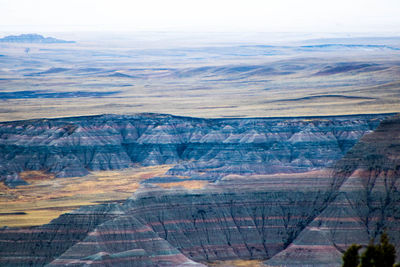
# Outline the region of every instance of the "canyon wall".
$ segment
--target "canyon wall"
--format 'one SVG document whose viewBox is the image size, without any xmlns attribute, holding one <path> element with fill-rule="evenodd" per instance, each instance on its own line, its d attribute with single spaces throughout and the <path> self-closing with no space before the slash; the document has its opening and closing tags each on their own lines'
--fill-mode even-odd
<svg viewBox="0 0 400 267">
<path fill-rule="evenodd" d="M 385 230 L 390 237 L 390 241 L 396 245 L 398 261 L 400 257 L 400 120 L 399 116 L 385 120 L 373 133 L 365 135 L 336 165 L 332 177 L 332 188 L 335 192 L 335 196 L 330 203 L 319 216 L 313 220 L 290 246 L 267 262 L 271 266 L 300 266 L 321 264 L 336 266 L 340 265 L 340 256 L 348 246 L 354 243 L 366 245 L 372 240 L 378 240 L 381 233 Z"/>
<path fill-rule="evenodd" d="M 140 114 L 131 116 L 109 115 L 86 117 L 35 120 L 0 123 L 0 180 L 10 187 L 25 184 L 18 174 L 23 171 L 40 170 L 53 174 L 57 177 L 73 177 L 86 175 L 91 171 L 120 169 L 134 166 L 134 164 L 146 165 L 175 164 L 167 173 L 172 176 L 188 176 L 193 178 L 214 181 L 228 174 L 254 174 L 302 172 L 331 166 L 338 160 L 366 133 L 376 128 L 381 120 L 389 115 L 368 115 L 333 117 L 225 119 L 202 119 L 154 114 Z"/>
<path fill-rule="evenodd" d="M 215 138 L 208 149 L 204 143 L 199 144 L 199 149 L 187 149 L 194 144 L 180 141 L 181 148 L 172 145 L 172 134 L 166 133 L 147 138 L 146 146 L 151 147 L 149 140 L 171 142 L 157 147 L 157 155 L 165 155 L 162 160 L 176 158 L 176 165 L 169 172 L 197 174 L 199 178 L 209 175 L 217 178 L 203 189 L 191 190 L 181 188 L 163 189 L 149 182 L 143 183 L 141 189 L 122 204 L 118 203 L 84 207 L 61 216 L 47 225 L 28 228 L 4 228 L 0 230 L 0 263 L 5 266 L 42 266 L 46 264 L 50 266 L 202 266 L 214 260 L 249 259 L 265 259 L 267 266 L 340 266 L 342 252 L 352 243 L 368 244 L 370 239 L 377 238 L 386 230 L 400 253 L 400 118 L 396 116 L 383 120 L 383 116 L 349 117 L 303 119 L 252 119 L 252 128 L 258 122 L 274 124 L 281 132 L 275 136 L 285 136 L 266 149 L 265 143 L 261 143 L 259 151 L 254 152 L 255 142 L 251 143 L 253 156 L 275 152 L 275 159 L 285 166 L 293 166 L 286 173 L 277 168 L 269 170 L 268 166 L 274 162 L 267 157 L 259 161 L 266 168 L 249 173 L 237 168 L 242 159 L 250 158 L 251 151 L 245 149 L 244 133 L 237 143 L 238 149 L 230 149 L 233 142 L 224 147 L 220 142 L 214 147 Z M 247 131 L 243 124 L 246 120 L 206 120 L 209 126 L 215 123 L 232 123 L 237 131 Z M 141 143 L 136 146 L 131 143 L 124 150 L 132 162 L 140 162 L 129 153 L 139 157 L 145 157 L 135 148 L 144 147 Z M 183 132 L 199 131 L 203 128 L 179 127 L 182 136 L 197 136 Z M 219 165 L 211 165 L 207 170 L 203 164 L 221 161 L 225 170 L 220 172 Z M 334 161 L 322 160 L 329 151 L 336 157 Z M 144 130 L 136 135 L 135 140 L 146 137 Z M 190 119 L 192 124 L 201 125 L 202 120 Z M 264 136 L 267 129 L 272 132 L 273 126 L 264 127 Z M 275 146 L 292 148 L 290 149 L 271 149 Z M 307 157 L 307 164 L 302 163 L 301 157 Z M 284 135 L 285 130 L 294 129 L 290 134 Z M 154 115 L 149 115 L 149 121 L 154 122 Z M 159 126 L 151 125 L 152 133 Z M 292 155 L 292 160 L 287 160 L 286 155 Z M 171 118 L 179 121 L 189 118 Z M 227 140 L 231 133 L 220 140 Z M 170 178 L 159 177 L 154 181 Z M 109 140 L 105 137 L 95 140 Z M 215 153 L 216 147 L 222 151 Z"/>
</svg>

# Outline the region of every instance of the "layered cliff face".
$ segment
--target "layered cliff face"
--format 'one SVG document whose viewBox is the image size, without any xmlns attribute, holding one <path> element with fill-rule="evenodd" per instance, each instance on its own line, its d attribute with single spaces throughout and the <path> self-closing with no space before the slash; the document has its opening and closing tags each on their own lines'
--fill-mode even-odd
<svg viewBox="0 0 400 267">
<path fill-rule="evenodd" d="M 121 214 L 120 209 L 115 205 L 98 205 L 93 206 L 89 209 L 82 208 L 71 213 L 65 214 L 54 220 L 49 224 L 38 227 L 28 228 L 4 228 L 0 230 L 0 266 L 42 266 L 52 260 L 55 255 L 59 255 L 77 242 L 83 239 L 100 224 Z"/>
<path fill-rule="evenodd" d="M 85 259 L 93 255 L 100 253 L 114 254 L 135 249 L 143 249 L 148 257 L 159 264 L 157 257 L 161 255 L 172 255 L 177 258 L 176 252 L 179 251 L 187 257 L 198 262 L 239 258 L 250 259 L 263 259 L 268 258 L 285 248 L 298 234 L 308 222 L 314 218 L 323 205 L 323 198 L 312 203 L 311 199 L 318 199 L 317 194 L 313 192 L 299 194 L 276 192 L 270 193 L 262 192 L 218 193 L 202 192 L 190 193 L 192 192 L 171 193 L 152 191 L 127 202 L 124 206 L 127 210 L 124 215 L 101 225 L 84 240 L 78 243 L 49 265 L 55 265 L 73 263 L 85 264 Z M 176 250 L 171 252 L 171 246 Z"/>
<path fill-rule="evenodd" d="M 216 180 L 228 174 L 259 174 L 289 172 L 301 172 L 330 166 L 339 159 L 366 133 L 376 128 L 379 122 L 388 115 L 369 115 L 315 118 L 289 118 L 221 119 L 201 119 L 151 114 L 142 114 L 133 116 L 124 116 L 110 115 L 44 120 L 37 120 L 0 123 L 0 179 L 10 186 L 15 186 L 26 183 L 17 175 L 22 171 L 39 170 L 54 174 L 58 177 L 84 176 L 93 170 L 109 170 L 125 168 L 138 164 L 145 165 L 176 164 L 167 174 L 174 176 L 189 176 L 196 179 Z"/>
<path fill-rule="evenodd" d="M 267 262 L 268 266 L 282 266 L 327 265 L 336 266 L 340 265 L 340 255 L 349 245 L 356 243 L 367 245 L 371 239 L 378 240 L 381 233 L 386 231 L 397 248 L 397 256 L 400 257 L 400 120 L 398 116 L 385 121 L 372 133 L 365 135 L 336 165 L 332 177 L 332 188 L 335 196 L 327 207 L 318 217 L 314 219 L 290 246 Z"/>
<path fill-rule="evenodd" d="M 371 238 L 377 238 L 385 228 L 396 247 L 400 252 L 400 214 L 399 171 L 400 117 L 385 119 L 374 132 L 370 131 L 382 120 L 382 116 L 360 117 L 339 117 L 327 119 L 254 119 L 250 125 L 254 128 L 257 122 L 269 123 L 264 132 L 280 129 L 276 136 L 285 136 L 266 149 L 266 141 L 257 147 L 254 142 L 249 144 L 238 141 L 223 146 L 224 142 L 198 142 L 199 148 L 189 141 L 206 127 L 229 122 L 231 127 L 243 133 L 249 131 L 244 120 L 204 120 L 170 117 L 168 121 L 191 121 L 183 127 L 175 127 L 171 132 L 178 132 L 186 138 L 177 145 L 170 134 L 146 135 L 146 131 L 153 132 L 159 125 L 136 128 L 136 135 L 130 135 L 136 141 L 124 146 L 126 153 L 132 162 L 141 162 L 137 159 L 145 156 L 138 151 L 139 146 L 145 151 L 157 151 L 160 161 L 175 157 L 178 164 L 168 172 L 181 171 L 178 167 L 185 166 L 200 178 L 209 175 L 219 179 L 200 190 L 189 190 L 178 188 L 166 190 L 147 183 L 124 203 L 86 207 L 64 215 L 47 225 L 25 229 L 4 228 L 0 230 L 0 264 L 7 266 L 41 266 L 45 264 L 52 266 L 188 266 L 205 264 L 215 260 L 248 259 L 269 259 L 265 264 L 279 266 L 339 266 L 343 250 L 353 242 L 367 244 Z M 285 174 L 279 169 L 266 171 L 274 161 L 260 161 L 267 168 L 251 173 L 238 171 L 235 165 L 249 164 L 251 156 L 265 155 L 272 152 L 283 166 L 296 166 Z M 324 154 L 328 159 L 328 150 L 339 158 L 343 151 L 347 151 L 344 157 L 333 164 L 324 159 Z M 217 159 L 226 167 L 230 167 L 229 171 L 219 172 L 220 165 L 211 165 Z M 142 116 L 140 121 L 154 122 L 154 115 Z M 167 140 L 172 143 L 155 146 L 153 142 Z M 356 143 L 358 134 L 367 133 L 350 149 L 351 142 Z M 301 163 L 300 157 L 305 157 L 314 165 Z M 120 133 L 116 132 L 113 140 L 119 140 Z M 288 155 L 296 155 L 290 160 L 284 159 Z M 309 131 L 310 125 L 319 131 Z M 290 147 L 290 153 L 280 147 Z M 100 140 L 108 140 L 105 133 Z M 204 168 L 205 163 L 210 163 L 209 169 Z M 144 146 L 139 139 L 147 140 Z M 331 136 L 336 137 L 336 147 Z M 232 144 L 237 144 L 237 149 L 232 149 Z M 183 159 L 192 161 L 186 164 Z"/>
<path fill-rule="evenodd" d="M 330 181 L 323 172 L 312 177 L 293 176 L 262 178 L 249 183 L 245 177 L 222 180 L 201 190 L 193 190 L 177 189 L 165 190 L 148 185 L 137 192 L 122 205 L 115 204 L 86 207 L 65 215 L 44 226 L 28 229 L 1 229 L 0 234 L 1 263 L 7 266 L 23 266 L 27 264 L 34 266 L 41 266 L 47 263 L 51 266 L 84 266 L 92 264 L 96 266 L 175 266 L 217 260 L 242 259 L 266 259 L 285 249 L 312 220 L 326 207 L 329 193 L 326 189 Z M 282 185 L 276 182 L 283 181 Z M 310 187 L 311 183 L 317 186 Z"/>
</svg>

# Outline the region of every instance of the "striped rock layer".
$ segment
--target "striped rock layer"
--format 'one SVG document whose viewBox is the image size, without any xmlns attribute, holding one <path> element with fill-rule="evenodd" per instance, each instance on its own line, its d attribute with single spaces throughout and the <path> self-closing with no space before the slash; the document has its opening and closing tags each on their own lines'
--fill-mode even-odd
<svg viewBox="0 0 400 267">
<path fill-rule="evenodd" d="M 340 266 L 342 252 L 352 243 L 367 244 L 371 238 L 377 239 L 385 229 L 400 252 L 400 194 L 399 190 L 400 152 L 400 117 L 384 120 L 374 132 L 368 133 L 328 170 L 286 174 L 262 174 L 249 177 L 232 173 L 201 190 L 172 189 L 166 190 L 146 184 L 123 204 L 111 204 L 86 207 L 64 215 L 44 226 L 22 229 L 5 228 L 0 230 L 0 265 L 9 266 L 65 266 L 189 266 L 205 264 L 209 261 L 239 259 L 268 259 L 266 265 L 285 266 Z M 309 155 L 316 153 L 314 146 L 309 146 Z"/>
<path fill-rule="evenodd" d="M 175 164 L 167 173 L 172 176 L 181 175 L 196 179 L 217 180 L 228 174 L 257 174 L 302 172 L 331 166 L 339 159 L 366 133 L 376 128 L 387 115 L 366 115 L 334 117 L 296 118 L 207 119 L 202 119 L 154 114 L 140 114 L 131 116 L 109 115 L 70 118 L 48 119 L 0 123 L 0 180 L 11 186 L 17 186 L 25 183 L 19 176 L 19 172 L 37 170 L 53 174 L 57 177 L 74 177 L 87 175 L 90 171 L 122 169 L 139 164 L 144 165 Z"/>
<path fill-rule="evenodd" d="M 330 204 L 314 219 L 288 248 L 275 256 L 266 263 L 270 266 L 339 266 L 341 254 L 352 243 L 367 245 L 371 239 L 378 240 L 381 233 L 385 230 L 390 237 L 390 241 L 396 245 L 397 259 L 400 260 L 400 118 L 398 116 L 385 121 L 372 133 L 365 135 L 336 165 L 335 171 L 332 175 L 332 185 L 336 193 Z"/>
</svg>

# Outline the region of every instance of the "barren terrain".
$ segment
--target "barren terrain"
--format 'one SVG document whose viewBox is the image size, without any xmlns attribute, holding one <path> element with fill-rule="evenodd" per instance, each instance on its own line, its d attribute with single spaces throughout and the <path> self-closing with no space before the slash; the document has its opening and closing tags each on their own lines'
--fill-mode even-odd
<svg viewBox="0 0 400 267">
<path fill-rule="evenodd" d="M 369 240 L 379 238 L 383 230 L 388 232 L 400 254 L 399 175 L 400 91 L 400 38 L 358 38 L 290 39 L 278 42 L 264 38 L 240 38 L 235 41 L 202 39 L 180 39 L 173 35 L 141 33 L 134 36 L 85 37 L 69 43 L 50 38 L 51 43 L 7 42 L 0 42 L 0 265 L 9 266 L 133 266 L 294 266 L 341 266 L 341 254 L 352 243 L 368 244 Z"/>
<path fill-rule="evenodd" d="M 96 171 L 84 177 L 53 178 L 54 176 L 35 171 L 26 172 L 21 174 L 21 177 L 30 184 L 11 189 L 1 184 L 0 203 L 0 227 L 5 226 L 13 227 L 41 225 L 49 222 L 64 213 L 78 208 L 82 206 L 103 203 L 123 201 L 134 193 L 138 187 L 140 182 L 154 176 L 162 176 L 171 166 L 165 165 L 150 167 L 143 167 L 113 171 Z"/>
</svg>

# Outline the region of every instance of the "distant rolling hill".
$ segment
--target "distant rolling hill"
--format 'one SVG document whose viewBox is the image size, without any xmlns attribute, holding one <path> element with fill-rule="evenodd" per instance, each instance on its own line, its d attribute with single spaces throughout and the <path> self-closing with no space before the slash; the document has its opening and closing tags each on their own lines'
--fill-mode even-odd
<svg viewBox="0 0 400 267">
<path fill-rule="evenodd" d="M 19 35 L 11 35 L 1 38 L 0 37 L 0 42 L 5 43 L 75 43 L 75 41 L 69 41 L 58 39 L 51 37 L 45 37 L 41 35 L 37 34 L 23 34 Z"/>
</svg>

